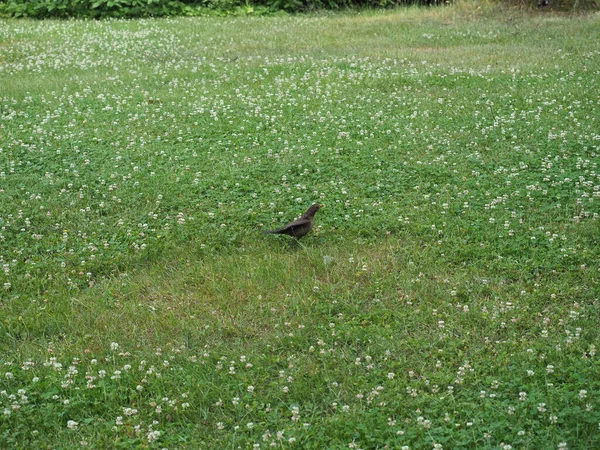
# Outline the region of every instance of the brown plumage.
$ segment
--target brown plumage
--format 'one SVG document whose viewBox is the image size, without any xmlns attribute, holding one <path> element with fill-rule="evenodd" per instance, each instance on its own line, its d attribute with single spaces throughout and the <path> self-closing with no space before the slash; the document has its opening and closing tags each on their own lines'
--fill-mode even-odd
<svg viewBox="0 0 600 450">
<path fill-rule="evenodd" d="M 326 205 L 320 204 L 312 204 L 305 213 L 296 220 L 279 229 L 263 231 L 264 233 L 277 234 L 285 234 L 293 237 L 299 239 L 308 233 L 313 228 L 315 215 L 318 210 Z"/>
</svg>

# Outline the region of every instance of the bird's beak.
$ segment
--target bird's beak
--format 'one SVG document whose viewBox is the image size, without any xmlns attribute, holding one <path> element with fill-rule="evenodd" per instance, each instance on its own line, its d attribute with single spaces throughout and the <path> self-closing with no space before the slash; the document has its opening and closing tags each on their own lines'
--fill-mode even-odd
<svg viewBox="0 0 600 450">
<path fill-rule="evenodd" d="M 321 204 L 320 203 L 319 208 L 322 208 L 326 206 L 325 204 Z"/>
</svg>

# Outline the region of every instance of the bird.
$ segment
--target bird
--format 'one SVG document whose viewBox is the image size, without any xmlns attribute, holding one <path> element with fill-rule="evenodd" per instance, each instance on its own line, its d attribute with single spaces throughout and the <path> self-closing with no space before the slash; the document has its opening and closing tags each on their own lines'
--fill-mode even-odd
<svg viewBox="0 0 600 450">
<path fill-rule="evenodd" d="M 296 220 L 279 229 L 262 231 L 263 233 L 270 234 L 285 234 L 295 238 L 298 240 L 308 233 L 313 228 L 314 222 L 314 217 L 317 211 L 318 211 L 326 205 L 320 204 L 312 204 L 305 213 Z"/>
</svg>

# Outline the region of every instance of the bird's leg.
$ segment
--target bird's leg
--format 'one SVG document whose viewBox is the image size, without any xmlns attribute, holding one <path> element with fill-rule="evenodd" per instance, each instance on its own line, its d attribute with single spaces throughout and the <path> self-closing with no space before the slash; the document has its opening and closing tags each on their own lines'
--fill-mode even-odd
<svg viewBox="0 0 600 450">
<path fill-rule="evenodd" d="M 306 249 L 306 248 L 299 240 L 294 238 L 295 239 L 285 239 L 288 241 L 287 245 L 290 250 L 296 248 L 300 247 L 304 249 Z"/>
</svg>

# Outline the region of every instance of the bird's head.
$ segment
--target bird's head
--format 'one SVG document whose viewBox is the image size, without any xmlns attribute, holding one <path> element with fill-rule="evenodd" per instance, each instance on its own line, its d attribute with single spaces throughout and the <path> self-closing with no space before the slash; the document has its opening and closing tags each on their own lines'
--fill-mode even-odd
<svg viewBox="0 0 600 450">
<path fill-rule="evenodd" d="M 309 215 L 313 215 L 318 211 L 326 205 L 322 204 L 313 204 L 313 205 L 309 207 L 309 208 L 305 214 Z"/>
</svg>

